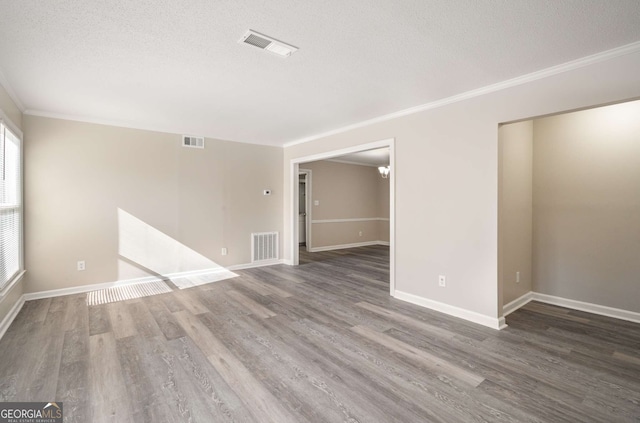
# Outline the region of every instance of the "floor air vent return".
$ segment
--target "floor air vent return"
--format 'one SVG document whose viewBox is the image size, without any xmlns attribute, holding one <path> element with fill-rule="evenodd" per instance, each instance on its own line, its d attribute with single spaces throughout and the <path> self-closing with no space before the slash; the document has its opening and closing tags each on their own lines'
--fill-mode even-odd
<svg viewBox="0 0 640 423">
<path fill-rule="evenodd" d="M 256 262 L 270 260 L 277 260 L 279 247 L 278 242 L 278 232 L 264 232 L 262 233 L 252 233 L 252 262 Z"/>
</svg>

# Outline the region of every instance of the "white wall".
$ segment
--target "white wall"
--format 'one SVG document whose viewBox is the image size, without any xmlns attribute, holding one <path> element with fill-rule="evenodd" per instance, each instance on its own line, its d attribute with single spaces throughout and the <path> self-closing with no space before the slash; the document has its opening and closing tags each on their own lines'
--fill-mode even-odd
<svg viewBox="0 0 640 423">
<path fill-rule="evenodd" d="M 611 106 L 534 120 L 533 176 L 533 202 L 534 206 L 533 237 L 534 290 L 541 293 L 640 313 L 640 100 Z"/>
<path fill-rule="evenodd" d="M 471 312 L 496 321 L 502 313 L 498 289 L 498 124 L 640 96 L 640 52 L 634 52 L 498 91 L 406 116 L 384 121 L 285 148 L 285 232 L 288 240 L 292 226 L 290 196 L 292 185 L 289 168 L 291 159 L 395 137 L 395 163 L 396 271 L 396 290 Z M 438 287 L 439 274 L 447 275 L 447 288 Z M 287 241 L 285 255 L 291 259 L 291 243 Z"/>
<path fill-rule="evenodd" d="M 502 304 L 507 304 L 517 299 L 532 290 L 532 254 L 533 198 L 532 192 L 533 184 L 533 121 L 525 121 L 517 123 L 502 125 L 499 129 L 500 171 L 499 198 L 499 228 L 500 250 L 499 261 L 500 265 L 499 274 L 500 284 L 503 293 Z M 517 276 L 519 271 L 519 281 Z"/>
<path fill-rule="evenodd" d="M 24 117 L 25 135 L 25 218 L 27 290 L 33 292 L 124 280 L 152 275 L 198 270 L 214 267 L 249 263 L 251 259 L 251 232 L 282 231 L 282 152 L 280 148 L 206 139 L 206 149 L 183 148 L 178 135 L 31 116 Z M 77 260 L 86 260 L 86 271 L 76 271 Z M 262 196 L 263 189 L 272 189 L 272 196 Z M 228 255 L 221 256 L 221 247 L 228 248 Z"/>
<path fill-rule="evenodd" d="M 2 85 L 0 85 L 0 108 L 9 120 L 22 131 L 22 120 L 23 116 L 21 111 L 15 103 L 11 98 L 8 93 Z"/>
</svg>

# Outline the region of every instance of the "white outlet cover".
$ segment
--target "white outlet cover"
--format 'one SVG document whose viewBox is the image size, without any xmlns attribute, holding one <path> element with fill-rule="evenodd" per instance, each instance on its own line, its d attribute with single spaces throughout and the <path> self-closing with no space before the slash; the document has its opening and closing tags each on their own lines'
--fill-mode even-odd
<svg viewBox="0 0 640 423">
<path fill-rule="evenodd" d="M 443 275 L 439 275 L 439 280 L 438 278 L 439 284 L 439 286 L 443 287 L 446 286 L 446 277 Z"/>
<path fill-rule="evenodd" d="M 314 200 L 314 204 L 315 206 L 319 206 L 320 203 L 319 200 Z"/>
</svg>

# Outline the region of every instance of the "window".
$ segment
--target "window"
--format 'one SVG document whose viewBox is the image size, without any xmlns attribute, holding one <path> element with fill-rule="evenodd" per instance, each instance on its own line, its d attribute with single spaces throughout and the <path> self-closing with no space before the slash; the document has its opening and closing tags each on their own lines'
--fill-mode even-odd
<svg viewBox="0 0 640 423">
<path fill-rule="evenodd" d="M 21 139 L 11 131 L 1 119 L 0 121 L 0 289 L 4 288 L 9 282 L 17 278 L 22 269 L 22 196 L 21 173 Z"/>
</svg>

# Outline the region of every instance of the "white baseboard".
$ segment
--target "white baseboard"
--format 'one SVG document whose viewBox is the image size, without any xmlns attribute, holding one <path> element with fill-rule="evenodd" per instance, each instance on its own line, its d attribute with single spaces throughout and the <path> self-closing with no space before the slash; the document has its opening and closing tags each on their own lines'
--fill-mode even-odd
<svg viewBox="0 0 640 423">
<path fill-rule="evenodd" d="M 0 339 L 2 338 L 10 326 L 13 321 L 19 313 L 25 302 L 25 297 L 23 294 L 10 310 L 0 323 Z"/>
<path fill-rule="evenodd" d="M 227 268 L 222 267 L 216 268 L 203 269 L 192 271 L 178 272 L 160 276 L 148 276 L 112 282 L 102 283 L 50 290 L 25 294 L 25 300 L 32 300 L 84 293 L 105 289 L 139 284 L 161 280 L 166 281 L 174 278 L 178 278 L 228 272 L 245 268 L 279 264 L 273 261 L 258 264 L 254 263 L 230 266 Z"/>
<path fill-rule="evenodd" d="M 57 289 L 23 294 L 0 323 L 0 339 L 1 339 L 23 306 L 26 301 L 42 299 L 89 292 L 116 287 L 119 287 L 144 283 L 161 280 L 166 280 L 174 278 L 203 275 L 219 272 L 228 272 L 232 270 L 238 270 L 250 268 L 275 265 L 284 263 L 284 260 L 271 260 L 263 262 L 235 265 L 224 268 L 203 269 L 194 271 L 179 272 L 170 274 L 163 276 L 149 276 L 119 281 Z"/>
<path fill-rule="evenodd" d="M 164 278 L 158 277 L 150 277 L 142 277 L 133 279 L 102 283 L 64 288 L 28 293 L 24 294 L 25 300 L 29 301 L 34 300 L 84 293 L 99 290 L 132 285 L 162 280 Z"/>
<path fill-rule="evenodd" d="M 36 292 L 24 294 L 25 300 L 29 301 L 34 300 L 57 297 L 62 296 L 71 295 L 112 288 L 133 285 L 161 280 L 166 278 L 149 276 L 147 277 L 143 277 L 119 281 L 102 283 L 63 288 Z"/>
<path fill-rule="evenodd" d="M 528 303 L 533 300 L 534 293 L 531 290 L 520 297 L 503 306 L 503 315 L 505 317 Z"/>
<path fill-rule="evenodd" d="M 476 312 L 453 306 L 447 304 L 432 300 L 412 294 L 396 290 L 394 294 L 394 298 L 401 300 L 427 308 L 440 312 L 494 329 L 504 329 L 506 326 L 504 317 L 497 318 L 481 314 Z"/>
<path fill-rule="evenodd" d="M 522 307 L 531 301 L 536 301 L 540 302 L 595 314 L 624 320 L 636 323 L 640 323 L 640 313 L 596 304 L 579 301 L 535 292 L 532 291 L 503 306 L 503 315 L 506 316 L 511 313 Z"/>
<path fill-rule="evenodd" d="M 265 260 L 257 262 L 229 266 L 225 269 L 232 271 L 233 270 L 239 270 L 253 268 L 269 266 L 281 264 L 288 264 L 284 261 L 286 260 L 278 259 L 272 260 Z"/>
<path fill-rule="evenodd" d="M 309 252 L 316 252 L 329 251 L 343 249 L 362 247 L 366 246 L 379 245 L 383 245 L 390 246 L 389 242 L 385 241 L 368 241 L 364 242 L 354 243 L 319 247 L 313 247 L 309 249 Z"/>
<path fill-rule="evenodd" d="M 564 307 L 596 314 L 619 319 L 629 321 L 636 323 L 640 323 L 640 313 L 606 306 L 569 299 L 533 292 L 533 300 L 545 303 Z"/>
<path fill-rule="evenodd" d="M 22 279 L 26 272 L 26 271 L 23 270 L 17 274 L 10 282 L 1 289 L 0 290 L 0 302 L 2 302 L 4 298 Z"/>
</svg>

